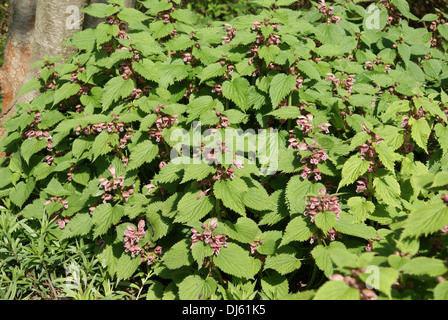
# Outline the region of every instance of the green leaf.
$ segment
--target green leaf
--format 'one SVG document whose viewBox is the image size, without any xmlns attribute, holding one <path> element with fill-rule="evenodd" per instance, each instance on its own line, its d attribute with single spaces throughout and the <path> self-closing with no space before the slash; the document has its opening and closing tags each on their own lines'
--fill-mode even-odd
<svg viewBox="0 0 448 320">
<path fill-rule="evenodd" d="M 90 231 L 93 225 L 91 215 L 88 213 L 78 213 L 67 223 L 61 235 L 60 240 L 74 237 L 79 236 L 87 235 Z"/>
<path fill-rule="evenodd" d="M 28 164 L 31 157 L 31 156 L 45 148 L 47 146 L 47 142 L 46 139 L 43 139 L 39 140 L 35 138 L 34 138 L 30 140 L 28 139 L 23 141 L 21 148 L 21 153 L 24 160 L 25 160 Z"/>
<path fill-rule="evenodd" d="M 412 126 L 411 135 L 413 139 L 417 144 L 419 146 L 423 149 L 428 153 L 427 146 L 428 140 L 431 133 L 431 129 L 426 119 L 422 118 L 415 120 L 414 118 L 410 118 L 409 123 Z"/>
<path fill-rule="evenodd" d="M 336 223 L 334 229 L 340 233 L 362 238 L 367 240 L 372 239 L 376 239 L 377 235 L 376 229 L 363 223 L 353 224 L 353 217 L 349 214 L 341 211 L 340 215 L 340 219 Z"/>
<path fill-rule="evenodd" d="M 78 93 L 81 87 L 78 83 L 72 83 L 68 82 L 70 83 L 65 83 L 62 87 L 58 88 L 55 92 L 53 105 L 55 106 L 56 105 L 62 101 L 67 99 Z"/>
<path fill-rule="evenodd" d="M 158 183 L 170 183 L 181 179 L 183 170 L 183 168 L 181 165 L 171 162 L 168 163 L 168 164 L 161 169 L 159 173 L 154 176 L 154 181 Z"/>
<path fill-rule="evenodd" d="M 186 193 L 179 202 L 177 206 L 178 213 L 175 218 L 175 222 L 185 222 L 197 221 L 201 219 L 207 215 L 214 207 L 214 203 L 213 199 L 207 196 L 203 196 L 197 199 L 201 192 L 202 191 L 198 191 L 193 193 Z"/>
<path fill-rule="evenodd" d="M 326 233 L 332 228 L 333 228 L 336 223 L 337 219 L 336 215 L 333 212 L 329 211 L 322 211 L 324 212 L 320 212 L 315 215 L 315 222 L 316 226 L 320 229 L 325 233 Z"/>
<path fill-rule="evenodd" d="M 273 78 L 269 89 L 269 93 L 273 107 L 276 108 L 285 97 L 295 88 L 296 84 L 296 78 L 293 76 L 288 76 L 282 73 L 279 73 Z"/>
<path fill-rule="evenodd" d="M 448 300 L 448 282 L 446 281 L 445 281 L 436 285 L 436 286 L 434 289 L 434 300 Z"/>
<path fill-rule="evenodd" d="M 114 37 L 116 37 L 119 33 L 119 27 L 116 25 L 111 25 L 107 23 L 101 23 L 94 29 L 97 47 L 109 41 Z"/>
<path fill-rule="evenodd" d="M 311 237 L 316 231 L 316 227 L 312 224 L 307 221 L 306 217 L 302 216 L 298 216 L 291 220 L 286 227 L 280 246 L 286 245 L 293 241 L 308 241 Z"/>
<path fill-rule="evenodd" d="M 448 126 L 444 126 L 440 123 L 437 123 L 434 128 L 435 130 L 435 135 L 440 144 L 440 146 L 442 149 L 444 153 L 448 153 Z"/>
<path fill-rule="evenodd" d="M 164 253 L 162 260 L 167 268 L 172 270 L 177 269 L 183 266 L 187 266 L 191 265 L 194 261 L 190 250 L 191 243 L 188 239 L 184 239 L 171 246 L 168 251 Z"/>
<path fill-rule="evenodd" d="M 93 237 L 96 238 L 106 233 L 112 225 L 114 225 L 118 223 L 122 217 L 124 213 L 124 209 L 122 205 L 117 205 L 114 207 L 109 203 L 105 203 L 107 204 L 102 204 L 95 208 L 92 221 L 94 225 L 94 232 Z"/>
<path fill-rule="evenodd" d="M 268 65 L 275 60 L 281 51 L 281 49 L 277 46 L 273 45 L 269 46 L 262 45 L 258 50 L 258 53 L 259 57 L 265 61 L 266 65 Z"/>
<path fill-rule="evenodd" d="M 36 183 L 35 182 L 33 178 L 29 178 L 26 183 L 22 181 L 17 184 L 11 191 L 9 195 L 11 201 L 20 208 L 24 205 L 26 201 L 29 197 L 34 189 Z"/>
<path fill-rule="evenodd" d="M 237 277 L 249 279 L 254 277 L 259 270 L 261 266 L 259 260 L 255 260 L 249 256 L 249 251 L 245 250 L 236 244 L 232 243 L 228 243 L 228 247 L 223 247 L 220 252 L 213 260 L 215 265 L 222 271 L 229 274 Z"/>
<path fill-rule="evenodd" d="M 368 161 L 361 159 L 360 154 L 355 154 L 348 159 L 344 164 L 342 171 L 342 178 L 339 184 L 338 189 L 342 187 L 353 183 L 362 175 L 367 171 L 370 165 Z"/>
<path fill-rule="evenodd" d="M 112 103 L 117 101 L 121 98 L 125 98 L 129 96 L 132 92 L 134 88 L 134 83 L 132 79 L 124 80 L 120 75 L 111 79 L 105 84 L 104 88 L 104 92 L 102 98 L 101 103 L 103 107 L 103 111 L 108 110 Z"/>
<path fill-rule="evenodd" d="M 396 179 L 392 176 L 385 176 L 381 177 L 376 177 L 373 182 L 373 185 L 375 189 L 375 197 L 383 201 L 387 204 L 396 207 L 401 207 L 401 202 L 400 197 L 401 191 L 400 186 Z"/>
<path fill-rule="evenodd" d="M 264 269 L 272 269 L 278 272 L 283 275 L 293 272 L 301 267 L 301 261 L 291 254 L 278 254 L 273 256 L 268 256 L 265 262 Z"/>
<path fill-rule="evenodd" d="M 422 235 L 426 236 L 430 234 L 441 230 L 444 226 L 448 225 L 448 208 L 443 202 L 439 201 L 440 202 L 430 203 L 418 208 L 412 209 L 406 221 L 403 236 L 410 236 L 417 237 Z"/>
<path fill-rule="evenodd" d="M 393 174 L 395 174 L 395 162 L 400 160 L 403 157 L 397 153 L 394 153 L 391 147 L 390 147 L 385 143 L 381 143 L 375 146 L 375 150 L 377 151 L 379 158 L 383 165 Z"/>
<path fill-rule="evenodd" d="M 308 61 L 304 60 L 301 60 L 297 65 L 300 71 L 301 72 L 305 73 L 308 77 L 315 80 L 319 80 L 321 77 L 319 73 L 312 63 Z"/>
<path fill-rule="evenodd" d="M 244 203 L 244 194 L 248 190 L 247 186 L 242 179 L 236 178 L 232 180 L 220 180 L 216 181 L 213 187 L 213 191 L 216 198 L 222 200 L 223 205 L 232 210 L 243 216 L 247 215 Z"/>
<path fill-rule="evenodd" d="M 180 183 L 184 183 L 191 180 L 200 181 L 204 179 L 211 174 L 215 172 L 216 172 L 216 168 L 210 165 L 203 163 L 199 164 L 192 164 L 186 165 L 184 170 L 185 170 L 183 179 Z"/>
<path fill-rule="evenodd" d="M 287 185 L 285 194 L 286 198 L 286 202 L 288 206 L 291 213 L 298 213 L 302 214 L 304 211 L 306 206 L 305 202 L 308 195 L 316 195 L 320 189 L 325 189 L 324 185 L 317 183 L 313 183 L 309 180 L 305 179 L 298 175 L 291 177 Z"/>
<path fill-rule="evenodd" d="M 141 263 L 141 257 L 139 256 L 133 257 L 128 253 L 123 253 L 121 257 L 118 260 L 116 264 L 116 272 L 118 279 L 118 280 L 123 279 L 127 279 L 131 278 L 136 271 L 138 267 Z"/>
<path fill-rule="evenodd" d="M 292 106 L 282 106 L 282 107 L 271 112 L 267 115 L 271 115 L 278 119 L 297 119 L 297 117 L 301 115 L 301 111 L 298 107 Z"/>
<path fill-rule="evenodd" d="M 39 90 L 42 86 L 40 81 L 39 78 L 33 78 L 33 79 L 25 83 L 20 89 L 17 95 L 20 96 L 27 93 L 37 90 Z"/>
<path fill-rule="evenodd" d="M 222 93 L 224 97 L 234 102 L 241 110 L 245 111 L 250 107 L 248 103 L 249 90 L 250 84 L 247 79 L 239 77 L 241 78 L 236 78 L 231 81 L 225 81 L 222 86 Z"/>
<path fill-rule="evenodd" d="M 92 147 L 95 159 L 102 155 L 106 154 L 111 151 L 116 144 L 117 144 L 118 140 L 118 135 L 116 134 L 109 134 L 107 130 L 104 130 L 96 137 Z"/>
<path fill-rule="evenodd" d="M 120 20 L 130 23 L 137 22 L 141 22 L 149 19 L 150 17 L 142 12 L 137 10 L 133 8 L 125 8 L 121 9 L 117 16 Z"/>
<path fill-rule="evenodd" d="M 209 65 L 202 70 L 202 71 L 198 76 L 201 80 L 200 84 L 201 83 L 209 79 L 216 77 L 221 76 L 226 72 L 227 68 L 226 66 L 223 66 L 219 63 L 215 63 Z"/>
<path fill-rule="evenodd" d="M 227 223 L 226 233 L 230 238 L 234 239 L 239 242 L 244 243 L 251 243 L 261 236 L 262 233 L 255 221 L 249 218 L 245 217 L 240 217 L 237 221 L 233 227 L 230 223 Z"/>
<path fill-rule="evenodd" d="M 287 296 L 289 290 L 288 279 L 284 276 L 275 272 L 270 275 L 263 277 L 261 280 L 261 287 L 264 293 L 267 295 L 269 299 L 274 300 L 280 300 Z"/>
<path fill-rule="evenodd" d="M 147 140 L 136 145 L 132 150 L 130 157 L 129 163 L 128 170 L 132 170 L 140 167 L 145 163 L 149 163 L 157 156 L 159 151 L 158 147 L 151 142 L 152 141 Z"/>
<path fill-rule="evenodd" d="M 354 288 L 349 287 L 344 281 L 328 281 L 319 288 L 314 297 L 313 300 L 359 300 L 360 296 L 358 290 Z"/>
<path fill-rule="evenodd" d="M 217 283 L 212 277 L 208 277 L 204 280 L 199 276 L 195 275 L 191 275 L 187 277 L 178 285 L 179 289 L 179 298 L 182 300 L 209 300 L 210 296 L 214 294 L 217 288 Z"/>
<path fill-rule="evenodd" d="M 89 15 L 99 18 L 105 18 L 114 14 L 119 10 L 118 8 L 104 3 L 93 3 L 87 7 L 82 10 L 84 12 L 88 14 Z"/>
<path fill-rule="evenodd" d="M 448 272 L 448 268 L 445 264 L 443 260 L 433 258 L 423 257 L 417 257 L 412 259 L 401 267 L 401 271 L 411 274 L 416 275 L 428 275 L 434 277 L 442 275 Z"/>
<path fill-rule="evenodd" d="M 375 209 L 375 205 L 370 201 L 369 201 L 362 197 L 351 197 L 347 202 L 347 204 L 350 208 L 349 212 L 353 217 L 353 218 L 352 222 L 355 224 L 364 222 Z"/>
</svg>

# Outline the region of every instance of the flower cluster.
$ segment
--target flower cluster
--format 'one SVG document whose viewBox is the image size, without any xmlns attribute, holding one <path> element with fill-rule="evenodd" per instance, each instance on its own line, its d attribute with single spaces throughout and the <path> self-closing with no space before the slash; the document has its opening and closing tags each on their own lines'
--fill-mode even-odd
<svg viewBox="0 0 448 320">
<path fill-rule="evenodd" d="M 250 242 L 250 251 L 251 255 L 254 255 L 256 251 L 258 246 L 263 244 L 264 240 L 262 239 L 260 239 L 260 240 L 252 242 L 251 244 Z"/>
<path fill-rule="evenodd" d="M 340 274 L 334 274 L 329 277 L 331 281 L 344 281 L 348 286 L 356 289 L 360 294 L 360 300 L 375 300 L 378 298 L 375 292 L 371 289 L 367 288 L 365 282 L 360 279 L 359 276 L 361 273 L 365 273 L 366 270 L 363 267 L 358 269 L 351 269 L 351 275 L 344 276 Z"/>
<path fill-rule="evenodd" d="M 318 9 L 327 19 L 327 24 L 336 23 L 337 25 L 340 21 L 342 19 L 338 16 L 333 14 L 333 7 L 331 6 L 327 6 L 327 3 L 326 5 L 325 0 L 321 0 L 319 3 Z"/>
<path fill-rule="evenodd" d="M 142 248 L 138 246 L 138 244 L 142 238 L 146 236 L 146 232 L 144 230 L 145 225 L 145 221 L 144 220 L 140 220 L 138 224 L 138 230 L 135 229 L 135 227 L 128 225 L 126 231 L 124 231 L 125 239 L 124 237 L 124 242 L 125 252 L 131 252 L 131 256 L 133 257 L 140 254 L 142 250 Z"/>
<path fill-rule="evenodd" d="M 331 196 L 327 193 L 325 189 L 320 189 L 317 197 L 312 196 L 308 196 L 308 198 L 305 202 L 306 206 L 306 210 L 304 213 L 305 216 L 311 216 L 311 222 L 314 222 L 316 214 L 322 212 L 331 211 L 336 215 L 336 219 L 339 220 L 339 215 L 341 211 L 341 206 L 339 203 L 339 198 L 336 196 Z"/>
<path fill-rule="evenodd" d="M 308 144 L 305 142 L 299 143 L 292 133 L 291 135 L 290 133 L 289 146 L 287 147 L 300 150 L 296 155 L 301 155 L 300 151 L 310 154 L 302 156 L 301 162 L 306 164 L 302 170 L 301 175 L 304 179 L 308 179 L 313 176 L 316 181 L 322 180 L 321 171 L 317 168 L 318 164 L 328 159 L 328 156 L 325 149 L 317 147 L 318 143 L 313 139 L 315 143 Z"/>
<path fill-rule="evenodd" d="M 218 225 L 218 221 L 216 218 L 212 218 L 209 224 L 203 223 L 202 228 L 204 229 L 203 234 L 199 233 L 197 229 L 193 228 L 191 230 L 193 234 L 191 237 L 191 243 L 192 241 L 191 249 L 198 242 L 202 241 L 206 244 L 209 244 L 212 249 L 213 247 L 213 254 L 218 255 L 222 247 L 227 247 L 228 245 L 226 236 L 221 234 L 211 235 Z"/>
<path fill-rule="evenodd" d="M 232 41 L 232 39 L 236 36 L 237 32 L 237 30 L 230 25 L 229 24 L 225 24 L 225 30 L 227 33 L 227 35 L 222 37 L 224 38 L 223 39 L 222 44 L 228 43 Z"/>
<path fill-rule="evenodd" d="M 378 166 L 383 164 L 379 159 L 376 159 L 377 155 L 375 148 L 375 146 L 379 144 L 384 141 L 379 135 L 374 133 L 363 124 L 362 123 L 363 130 L 369 134 L 371 138 L 367 140 L 364 144 L 356 148 L 360 151 L 360 155 L 361 159 L 368 161 L 370 165 L 367 171 L 371 173 L 376 171 Z"/>
<path fill-rule="evenodd" d="M 179 122 L 175 113 L 173 116 L 166 114 L 162 111 L 166 106 L 162 105 L 159 105 L 155 110 L 155 112 L 158 117 L 154 124 L 151 127 L 148 132 L 149 133 L 149 137 L 150 139 L 155 138 L 156 142 L 161 142 L 159 141 L 163 140 L 162 133 L 163 129 L 167 128 L 168 129 L 174 125 L 174 124 Z"/>
<path fill-rule="evenodd" d="M 131 258 L 140 255 L 141 257 L 141 262 L 145 262 L 149 265 L 152 265 L 157 257 L 163 253 L 162 248 L 159 246 L 155 247 L 151 252 L 150 246 L 151 243 L 149 241 L 145 246 L 141 247 L 139 246 L 139 242 L 146 236 L 146 232 L 144 230 L 145 224 L 145 220 L 140 220 L 136 230 L 134 226 L 128 225 L 126 230 L 124 232 L 125 237 L 123 242 L 125 248 L 125 252 L 131 252 Z"/>
<path fill-rule="evenodd" d="M 331 241 L 335 241 L 335 240 L 337 236 L 340 240 L 342 238 L 342 234 L 336 231 L 332 228 L 327 232 L 326 237 L 328 239 Z M 310 244 L 312 244 L 318 239 L 318 235 L 315 233 L 311 236 L 310 240 Z"/>
<path fill-rule="evenodd" d="M 120 133 L 125 132 L 130 125 L 126 123 L 124 123 L 118 122 L 120 116 L 116 116 L 114 120 L 108 123 L 103 122 L 99 123 L 95 123 L 87 126 L 83 128 L 82 126 L 78 126 L 75 130 L 76 135 L 80 135 L 83 134 L 84 136 L 95 135 L 102 132 L 102 131 L 106 130 L 111 134 L 115 133 L 119 134 Z"/>
<path fill-rule="evenodd" d="M 226 128 L 231 124 L 228 120 L 227 116 L 223 115 L 220 111 L 217 111 L 213 110 L 214 114 L 215 113 L 219 120 L 218 124 L 214 127 L 219 128 Z"/>
<path fill-rule="evenodd" d="M 120 175 L 121 176 L 116 177 L 115 167 L 111 166 L 110 165 L 109 170 L 112 176 L 111 180 L 104 178 L 103 177 L 99 179 L 100 185 L 100 189 L 103 188 L 107 192 L 102 195 L 103 203 L 106 203 L 114 198 L 113 193 L 120 192 L 123 199 L 127 202 L 129 198 L 134 192 L 135 185 L 131 186 L 124 186 L 124 176 Z"/>
</svg>

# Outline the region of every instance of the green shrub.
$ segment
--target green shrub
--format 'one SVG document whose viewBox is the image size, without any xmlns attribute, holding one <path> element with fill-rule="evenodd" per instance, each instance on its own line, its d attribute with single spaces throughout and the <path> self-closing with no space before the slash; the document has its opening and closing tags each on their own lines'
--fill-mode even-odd
<svg viewBox="0 0 448 320">
<path fill-rule="evenodd" d="M 384 1 L 367 9 L 351 1 L 338 1 L 334 5 L 318 2 L 310 10 L 285 9 L 295 1 L 255 0 L 260 9 L 257 15 L 240 15 L 226 22 L 204 20 L 201 15 L 180 7 L 178 1 L 143 1 L 143 10 L 123 9 L 121 0 L 112 0 L 110 5 L 96 4 L 84 9 L 88 14 L 108 20 L 94 29 L 84 30 L 65 42 L 80 50 L 66 62 L 55 66 L 56 58 L 37 63 L 41 75 L 27 84 L 21 91 L 41 90 L 41 95 L 29 104 L 19 104 L 17 114 L 8 120 L 0 149 L 9 155 L 0 162 L 0 194 L 7 208 L 20 218 L 52 222 L 51 234 L 62 244 L 79 238 L 95 244 L 96 257 L 113 281 L 131 279 L 138 273 L 148 282 L 146 298 L 213 299 L 438 299 L 447 297 L 447 280 L 448 165 L 447 114 L 448 97 L 446 93 L 448 33 L 447 15 L 439 13 L 424 17 L 427 27 L 409 27 L 409 21 L 420 23 L 403 0 Z"/>
</svg>

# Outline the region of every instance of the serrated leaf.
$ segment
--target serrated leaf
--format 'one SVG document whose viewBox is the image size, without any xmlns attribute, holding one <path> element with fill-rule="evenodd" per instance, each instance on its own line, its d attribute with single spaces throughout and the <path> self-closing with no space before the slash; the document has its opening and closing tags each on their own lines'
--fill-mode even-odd
<svg viewBox="0 0 448 320">
<path fill-rule="evenodd" d="M 373 182 L 373 185 L 375 189 L 375 197 L 383 201 L 387 204 L 396 207 L 400 207 L 401 203 L 400 199 L 401 189 L 399 184 L 396 179 L 392 176 L 385 176 L 381 177 L 376 177 Z"/>
<path fill-rule="evenodd" d="M 213 187 L 213 191 L 215 196 L 222 201 L 223 205 L 228 208 L 234 211 L 243 216 L 247 215 L 244 203 L 244 194 L 248 190 L 247 186 L 244 181 L 238 178 L 231 180 L 220 180 L 216 181 Z"/>
<path fill-rule="evenodd" d="M 191 265 L 194 261 L 190 251 L 191 241 L 185 239 L 178 242 L 169 248 L 169 250 L 164 253 L 162 260 L 167 268 L 172 270 L 177 269 L 183 266 L 187 266 Z"/>
<path fill-rule="evenodd" d="M 296 78 L 293 76 L 288 76 L 282 73 L 279 73 L 272 79 L 271 84 L 269 89 L 269 93 L 273 107 L 276 108 L 285 97 L 295 88 L 296 84 Z"/>
<path fill-rule="evenodd" d="M 208 300 L 212 294 L 213 295 L 217 288 L 216 281 L 212 277 L 208 277 L 205 279 L 203 279 L 199 276 L 195 275 L 191 275 L 187 277 L 178 285 L 179 289 L 179 298 L 182 300 Z"/>
<path fill-rule="evenodd" d="M 94 230 L 93 237 L 96 238 L 106 233 L 112 225 L 114 225 L 118 223 L 122 217 L 124 213 L 124 209 L 122 205 L 117 205 L 113 207 L 110 203 L 105 203 L 107 204 L 102 204 L 95 208 L 92 221 L 94 225 Z"/>
<path fill-rule="evenodd" d="M 116 264 L 116 272 L 118 279 L 123 279 L 123 280 L 131 278 L 132 276 L 136 271 L 138 267 L 141 263 L 141 257 L 139 256 L 133 257 L 128 253 L 124 253 L 118 260 Z"/>
<path fill-rule="evenodd" d="M 368 218 L 370 214 L 374 212 L 375 208 L 375 205 L 370 201 L 369 201 L 362 197 L 351 197 L 347 202 L 348 206 L 350 207 L 350 211 L 349 212 L 353 217 L 353 218 L 352 222 L 355 224 L 363 222 Z"/>
<path fill-rule="evenodd" d="M 222 86 L 222 93 L 224 97 L 234 102 L 241 110 L 245 111 L 250 107 L 248 103 L 249 90 L 250 84 L 247 79 L 241 77 L 239 78 L 235 78 L 230 81 L 225 81 Z"/>
<path fill-rule="evenodd" d="M 447 153 L 448 151 L 448 126 L 444 126 L 440 123 L 437 123 L 434 128 L 435 130 L 435 135 L 444 153 Z"/>
<path fill-rule="evenodd" d="M 376 229 L 363 223 L 356 223 L 358 224 L 353 223 L 353 217 L 347 213 L 341 211 L 340 215 L 340 219 L 336 223 L 334 229 L 340 233 L 362 238 L 367 240 L 372 239 L 376 239 L 377 235 Z"/>
<path fill-rule="evenodd" d="M 333 212 L 329 211 L 322 211 L 324 212 L 320 212 L 315 215 L 315 221 L 316 226 L 320 229 L 325 233 L 326 233 L 332 228 L 333 228 L 336 223 L 337 219 L 336 215 Z"/>
<path fill-rule="evenodd" d="M 47 141 L 44 139 L 39 140 L 35 138 L 34 138 L 30 140 L 28 139 L 24 140 L 24 141 L 21 146 L 21 153 L 24 160 L 28 163 L 32 155 L 33 155 L 45 148 L 47 145 Z"/>
<path fill-rule="evenodd" d="M 417 120 L 413 118 L 412 118 L 408 121 L 412 128 L 411 131 L 411 135 L 416 144 L 426 151 L 428 154 L 427 146 L 428 140 L 431 133 L 431 129 L 426 119 L 421 118 Z"/>
<path fill-rule="evenodd" d="M 307 221 L 306 217 L 302 216 L 298 216 L 289 222 L 285 230 L 280 246 L 283 246 L 293 241 L 308 241 L 311 237 L 316 231 L 316 227 L 312 224 Z"/>
<path fill-rule="evenodd" d="M 427 235 L 441 230 L 444 226 L 448 225 L 448 207 L 443 204 L 443 202 L 437 202 L 435 203 L 430 203 L 422 207 L 411 210 L 405 225 L 404 236 L 410 236 L 415 237 L 423 235 L 427 236 Z"/>
<path fill-rule="evenodd" d="M 361 159 L 360 154 L 355 154 L 348 159 L 344 164 L 342 171 L 342 178 L 339 184 L 338 189 L 342 187 L 353 183 L 362 175 L 367 171 L 370 165 L 368 161 Z"/>
<path fill-rule="evenodd" d="M 434 289 L 434 300 L 448 300 L 448 282 L 446 281 L 445 281 L 436 285 L 436 286 Z"/>
<path fill-rule="evenodd" d="M 125 98 L 129 96 L 132 92 L 134 88 L 134 83 L 132 79 L 124 80 L 120 75 L 111 79 L 105 84 L 104 88 L 104 92 L 102 98 L 101 103 L 103 107 L 103 110 L 108 110 L 112 103 L 117 101 L 121 98 Z"/>
<path fill-rule="evenodd" d="M 78 213 L 67 223 L 61 235 L 61 240 L 78 236 L 87 235 L 90 231 L 93 225 L 92 218 L 89 213 Z"/>
<path fill-rule="evenodd" d="M 215 63 L 209 65 L 202 70 L 202 72 L 197 76 L 201 79 L 201 83 L 207 80 L 218 76 L 222 76 L 226 71 L 228 67 L 223 66 L 219 63 Z"/>
<path fill-rule="evenodd" d="M 448 268 L 445 264 L 443 260 L 433 258 L 425 257 L 417 257 L 412 259 L 401 267 L 401 271 L 411 274 L 416 275 L 427 275 L 435 277 L 444 274 L 448 272 Z"/>
<path fill-rule="evenodd" d="M 272 269 L 283 275 L 293 272 L 301 267 L 301 261 L 291 254 L 276 254 L 278 255 L 268 256 L 265 262 L 264 269 Z"/>
<path fill-rule="evenodd" d="M 326 189 L 323 185 L 319 183 L 313 183 L 306 179 L 304 179 L 300 176 L 297 175 L 292 177 L 288 182 L 285 193 L 286 202 L 288 205 L 290 213 L 298 213 L 302 214 L 304 211 L 306 206 L 305 201 L 308 195 L 313 195 L 317 194 L 320 189 Z"/>
<path fill-rule="evenodd" d="M 193 164 L 185 165 L 184 170 L 184 176 L 181 182 L 182 183 L 184 183 L 192 180 L 199 181 L 203 180 L 204 179 L 209 175 L 212 173 L 216 172 L 216 168 L 210 165 L 203 163 L 199 164 Z"/>
<path fill-rule="evenodd" d="M 186 222 L 197 221 L 201 219 L 207 215 L 214 207 L 214 203 L 213 198 L 207 196 L 203 196 L 198 199 L 198 198 L 202 191 L 198 191 L 193 193 L 186 193 L 179 202 L 177 206 L 178 213 L 175 218 L 175 222 Z"/>
<path fill-rule="evenodd" d="M 223 247 L 220 252 L 217 256 L 213 258 L 214 264 L 222 271 L 229 274 L 237 277 L 244 278 L 248 279 L 253 278 L 260 268 L 262 264 L 253 267 L 254 263 L 254 259 L 249 256 L 249 251 L 245 250 L 236 244 L 230 242 L 227 247 Z"/>
<path fill-rule="evenodd" d="M 328 281 L 319 288 L 314 297 L 313 300 L 359 300 L 360 296 L 358 290 L 354 288 L 349 287 L 344 281 Z"/>
<path fill-rule="evenodd" d="M 9 195 L 11 201 L 20 208 L 24 205 L 26 201 L 29 197 L 34 189 L 36 183 L 35 183 L 34 179 L 30 178 L 31 179 L 28 179 L 26 183 L 22 181 L 17 184 L 11 191 Z"/>
<path fill-rule="evenodd" d="M 267 115 L 271 115 L 278 119 L 297 119 L 297 117 L 301 115 L 301 111 L 298 107 L 292 106 L 284 106 L 271 112 Z"/>
<path fill-rule="evenodd" d="M 150 141 L 145 141 L 138 144 L 133 148 L 130 156 L 128 169 L 131 170 L 138 168 L 145 163 L 150 163 L 158 154 L 159 148 Z"/>
<path fill-rule="evenodd" d="M 78 83 L 72 83 L 68 82 L 70 83 L 65 83 L 62 87 L 58 88 L 55 92 L 53 105 L 55 106 L 56 105 L 62 101 L 67 99 L 78 93 L 81 87 Z"/>
</svg>

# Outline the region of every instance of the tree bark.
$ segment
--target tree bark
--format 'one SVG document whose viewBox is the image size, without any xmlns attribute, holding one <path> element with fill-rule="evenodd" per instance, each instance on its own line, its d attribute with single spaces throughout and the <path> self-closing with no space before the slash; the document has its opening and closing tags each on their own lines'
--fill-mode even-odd
<svg viewBox="0 0 448 320">
<path fill-rule="evenodd" d="M 33 47 L 34 31 L 36 8 L 36 0 L 14 0 L 9 3 L 9 18 L 8 33 L 4 57 L 4 62 L 0 72 L 0 84 L 2 89 L 3 101 L 3 111 L 6 111 L 6 109 L 18 92 L 24 80 L 25 75 L 30 67 Z"/>
<path fill-rule="evenodd" d="M 5 118 L 15 113 L 15 107 L 16 103 L 30 102 L 40 94 L 37 90 L 17 97 L 21 86 L 30 80 L 38 76 L 38 68 L 29 68 L 33 63 L 48 57 L 62 56 L 64 60 L 76 52 L 76 48 L 59 45 L 76 32 L 86 28 L 95 27 L 104 20 L 84 15 L 81 10 L 89 4 L 98 3 L 108 3 L 107 0 L 12 0 L 10 4 L 10 22 L 8 32 L 8 39 L 4 65 L 0 72 L 0 83 L 4 100 L 0 122 L 0 140 L 5 131 L 1 128 Z M 124 0 L 126 7 L 132 8 L 136 7 L 136 0 Z"/>
</svg>

